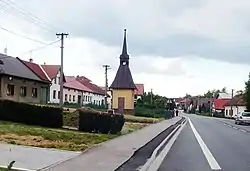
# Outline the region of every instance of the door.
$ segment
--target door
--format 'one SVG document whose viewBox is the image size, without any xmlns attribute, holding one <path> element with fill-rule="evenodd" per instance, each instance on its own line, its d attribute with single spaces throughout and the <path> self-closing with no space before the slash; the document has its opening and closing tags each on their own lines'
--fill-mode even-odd
<svg viewBox="0 0 250 171">
<path fill-rule="evenodd" d="M 81 102 L 82 102 L 81 97 L 81 95 L 78 95 L 78 104 L 82 105 Z"/>
<path fill-rule="evenodd" d="M 123 114 L 124 112 L 125 98 L 123 97 L 118 97 L 118 113 Z"/>
<path fill-rule="evenodd" d="M 40 92 L 40 103 L 42 104 L 46 104 L 47 102 L 47 87 L 41 87 Z"/>
</svg>

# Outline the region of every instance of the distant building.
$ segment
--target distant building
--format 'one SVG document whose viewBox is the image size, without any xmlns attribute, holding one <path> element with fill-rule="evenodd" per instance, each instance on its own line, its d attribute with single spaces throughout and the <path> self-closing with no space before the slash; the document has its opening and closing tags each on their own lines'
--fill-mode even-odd
<svg viewBox="0 0 250 171">
<path fill-rule="evenodd" d="M 135 84 L 136 88 L 134 91 L 134 97 L 135 101 L 142 98 L 142 97 L 144 93 L 144 84 Z"/>
<path fill-rule="evenodd" d="M 225 117 L 229 117 L 229 118 L 233 117 L 233 118 L 240 112 L 244 112 L 244 110 L 246 110 L 245 102 L 244 98 L 244 94 L 241 94 L 234 96 L 233 99 L 230 100 L 224 105 L 225 109 Z M 231 108 L 232 106 L 232 110 L 231 112 Z"/>
<path fill-rule="evenodd" d="M 231 99 L 232 97 L 232 95 L 228 93 L 219 93 L 216 98 L 217 99 Z"/>
<path fill-rule="evenodd" d="M 110 89 L 112 92 L 112 109 L 113 109 L 117 112 L 127 114 L 133 114 L 134 112 L 134 90 L 136 89 L 129 66 L 129 56 L 127 53 L 126 30 L 125 29 L 124 33 L 124 37 L 122 53 L 120 56 L 120 64 L 117 72 L 115 78 L 110 87 Z"/>
</svg>

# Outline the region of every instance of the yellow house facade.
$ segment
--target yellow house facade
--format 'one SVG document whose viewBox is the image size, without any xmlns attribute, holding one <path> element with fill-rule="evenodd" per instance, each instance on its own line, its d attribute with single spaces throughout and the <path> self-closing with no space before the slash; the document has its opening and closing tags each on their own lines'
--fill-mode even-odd
<svg viewBox="0 0 250 171">
<path fill-rule="evenodd" d="M 133 81 L 132 75 L 129 66 L 129 56 L 127 53 L 126 33 L 126 29 L 124 32 L 124 39 L 123 44 L 122 53 L 120 56 L 120 64 L 117 72 L 115 78 L 110 87 L 110 89 L 112 93 L 112 103 L 111 108 L 115 110 L 115 112 L 116 112 L 124 114 L 134 114 L 134 91 L 136 87 Z"/>
</svg>

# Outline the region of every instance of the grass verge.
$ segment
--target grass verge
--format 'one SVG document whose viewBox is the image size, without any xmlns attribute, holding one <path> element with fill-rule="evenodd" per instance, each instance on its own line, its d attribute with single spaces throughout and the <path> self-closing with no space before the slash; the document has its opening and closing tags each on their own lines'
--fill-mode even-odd
<svg viewBox="0 0 250 171">
<path fill-rule="evenodd" d="M 53 129 L 41 127 L 26 125 L 8 122 L 4 122 L 0 121 L 0 142 L 12 144 L 30 146 L 46 148 L 52 148 L 65 150 L 76 151 L 83 151 L 91 147 L 100 143 L 116 137 L 120 135 L 126 134 L 142 128 L 143 127 L 149 124 L 136 123 L 126 122 L 120 134 L 116 135 L 106 134 L 102 134 L 86 133 L 75 131 L 60 129 Z"/>
</svg>

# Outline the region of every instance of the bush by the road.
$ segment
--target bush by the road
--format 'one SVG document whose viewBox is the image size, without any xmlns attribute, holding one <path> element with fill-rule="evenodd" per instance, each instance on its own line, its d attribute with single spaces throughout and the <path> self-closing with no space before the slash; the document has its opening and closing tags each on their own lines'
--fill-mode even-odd
<svg viewBox="0 0 250 171">
<path fill-rule="evenodd" d="M 107 112 L 104 112 L 96 111 L 92 109 L 87 109 L 83 108 L 78 110 L 79 114 L 79 129 L 80 131 L 89 132 L 101 133 L 108 134 L 108 133 L 115 134 L 120 132 L 121 131 L 124 124 L 124 116 L 120 114 L 111 114 Z"/>
<path fill-rule="evenodd" d="M 62 110 L 60 108 L 44 106 L 34 105 L 25 103 L 21 103 L 8 100 L 0 100 L 0 120 L 27 124 L 34 125 L 49 127 L 54 128 L 61 128 L 63 124 Z"/>
<path fill-rule="evenodd" d="M 149 109 L 142 107 L 136 106 L 135 109 L 135 116 L 147 117 L 154 118 L 164 118 L 164 115 L 165 109 Z"/>
</svg>

